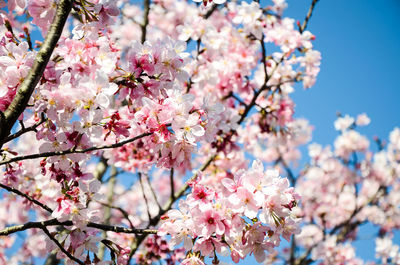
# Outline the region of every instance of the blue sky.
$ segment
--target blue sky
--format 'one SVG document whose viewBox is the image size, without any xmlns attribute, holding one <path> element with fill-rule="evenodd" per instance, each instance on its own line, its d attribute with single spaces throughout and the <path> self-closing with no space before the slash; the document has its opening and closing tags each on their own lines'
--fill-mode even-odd
<svg viewBox="0 0 400 265">
<path fill-rule="evenodd" d="M 317 37 L 314 42 L 315 48 L 322 53 L 321 71 L 318 77 L 316 85 L 308 91 L 298 89 L 293 97 L 296 104 L 296 116 L 308 118 L 315 127 L 314 134 L 314 141 L 324 144 L 332 143 L 336 135 L 332 124 L 336 117 L 336 112 L 347 113 L 354 116 L 363 112 L 367 113 L 372 120 L 371 124 L 361 131 L 371 138 L 374 134 L 386 140 L 390 131 L 396 126 L 400 126 L 400 113 L 399 102 L 400 98 L 398 61 L 400 63 L 400 27 L 400 0 L 334 0 L 320 0 L 316 7 L 308 28 Z M 289 6 L 285 15 L 301 20 L 302 22 L 312 0 L 288 0 Z"/>
</svg>

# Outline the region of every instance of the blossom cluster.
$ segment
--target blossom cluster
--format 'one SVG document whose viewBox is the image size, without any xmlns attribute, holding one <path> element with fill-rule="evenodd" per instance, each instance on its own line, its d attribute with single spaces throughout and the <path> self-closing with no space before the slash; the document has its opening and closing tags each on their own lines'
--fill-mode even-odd
<svg viewBox="0 0 400 265">
<path fill-rule="evenodd" d="M 300 215 L 306 223 L 296 241 L 306 249 L 312 249 L 312 258 L 328 264 L 363 264 L 362 260 L 356 257 L 354 248 L 351 242 L 357 239 L 358 231 L 355 225 L 370 222 L 378 227 L 380 237 L 376 239 L 376 257 L 381 259 L 385 265 L 390 258 L 395 265 L 398 251 L 395 245 L 392 247 L 390 238 L 395 230 L 400 227 L 398 206 L 400 202 L 398 194 L 399 181 L 398 174 L 399 163 L 398 156 L 399 128 L 394 129 L 390 134 L 390 140 L 385 149 L 378 140 L 380 151 L 374 154 L 368 150 L 369 141 L 357 131 L 358 127 L 367 125 L 371 120 L 364 113 L 356 118 L 346 115 L 337 119 L 334 124 L 336 129 L 341 131 L 334 144 L 334 149 L 316 144 L 309 145 L 309 154 L 311 158 L 311 163 L 309 167 L 297 181 L 296 190 L 302 197 Z M 388 247 L 383 252 L 383 245 Z M 337 230 L 340 234 L 334 234 Z"/>
<path fill-rule="evenodd" d="M 300 196 L 289 185 L 289 181 L 285 178 L 280 178 L 278 171 L 270 170 L 264 171 L 261 161 L 255 161 L 249 171 L 240 171 L 230 178 L 223 178 L 220 185 L 210 186 L 205 183 L 206 175 L 196 180 L 191 183 L 192 191 L 185 200 L 180 200 L 179 209 L 172 210 L 162 217 L 163 222 L 159 231 L 159 235 L 171 234 L 171 245 L 179 245 L 183 240 L 184 249 L 200 253 L 201 257 L 208 256 L 216 258 L 217 254 L 226 255 L 229 251 L 232 259 L 235 263 L 253 253 L 258 262 L 264 261 L 266 257 L 265 251 L 273 252 L 275 247 L 280 245 L 280 235 L 289 241 L 292 234 L 300 233 L 299 220 L 296 216 L 294 209 Z"/>
<path fill-rule="evenodd" d="M 103 242 L 98 230 L 87 227 L 88 222 L 100 222 L 106 218 L 105 205 L 119 207 L 124 212 L 110 216 L 108 222 L 133 227 L 144 227 L 158 215 L 157 208 L 168 200 L 172 192 L 178 189 L 186 172 L 204 161 L 210 153 L 219 153 L 213 164 L 220 169 L 217 173 L 209 172 L 191 184 L 192 192 L 179 208 L 191 207 L 190 220 L 185 229 L 197 222 L 204 223 L 202 216 L 206 213 L 215 219 L 216 224 L 189 230 L 194 232 L 186 237 L 195 240 L 191 254 L 199 250 L 202 256 L 213 255 L 213 243 L 219 252 L 229 248 L 235 262 L 253 252 L 259 261 L 265 258 L 264 249 L 272 252 L 279 244 L 281 235 L 288 240 L 291 234 L 298 232 L 298 220 L 292 212 L 299 199 L 287 180 L 279 178 L 276 172 L 264 172 L 259 161 L 248 171 L 239 170 L 247 167 L 247 162 L 237 143 L 247 145 L 249 151 L 255 148 L 240 128 L 240 122 L 258 129 L 260 137 L 272 137 L 268 144 L 280 141 L 293 141 L 291 149 L 295 153 L 304 140 L 298 139 L 309 132 L 307 124 L 293 120 L 294 105 L 289 96 L 296 81 L 303 81 L 306 88 L 312 85 L 319 70 L 320 53 L 312 49 L 313 35 L 307 31 L 300 33 L 295 27 L 294 21 L 282 17 L 285 2 L 274 0 L 267 13 L 258 3 L 228 3 L 210 11 L 211 2 L 203 1 L 204 9 L 185 1 L 154 1 L 149 8 L 148 23 L 142 31 L 144 11 L 127 1 L 73 1 L 74 18 L 63 33 L 21 119 L 21 128 L 35 128 L 17 138 L 17 144 L 7 143 L 3 153 L 3 161 L 34 153 L 56 154 L 36 159 L 7 164 L 0 182 L 19 190 L 41 203 L 46 204 L 51 213 L 44 213 L 30 202 L 21 199 L 9 202 L 11 195 L 5 195 L 4 209 L 20 208 L 35 209 L 37 220 L 55 218 L 60 222 L 71 221 L 73 225 L 62 231 L 48 227 L 55 238 L 76 258 L 99 263 L 96 255 L 90 256 L 86 252 L 97 253 L 101 244 L 114 251 L 121 263 L 126 262 L 131 238 L 108 232 Z M 41 42 L 32 43 L 31 36 L 36 27 L 45 37 L 54 18 L 59 1 L 41 0 L 18 0 L 0 4 L 10 12 L 0 12 L 1 53 L 0 62 L 2 79 L 0 98 L 1 112 L 7 109 L 31 67 Z M 93 164 L 93 155 L 125 172 L 138 173 L 142 178 L 128 189 L 116 184 L 113 196 L 106 200 L 107 184 Z M 32 256 L 42 256 L 58 247 L 39 229 L 27 231 L 32 241 L 25 242 L 20 255 L 12 257 L 12 262 L 24 262 Z M 165 237 L 152 238 L 159 243 L 149 244 L 134 256 L 138 260 L 150 253 L 159 259 L 171 256 L 171 262 L 184 257 L 183 253 L 172 248 L 162 253 L 152 247 L 165 243 Z M 22 212 L 15 219 L 1 220 L 1 227 L 28 221 L 29 217 Z M 281 52 L 268 57 L 262 47 L 267 43 L 274 43 Z M 192 207 L 193 199 L 201 191 L 209 194 L 201 203 Z M 255 116 L 247 118 L 246 104 L 257 109 Z M 195 42 L 197 47 L 189 54 L 186 43 Z M 32 17 L 31 24 L 18 17 L 25 13 Z M 175 171 L 175 178 L 172 182 L 164 171 Z M 57 257 L 69 260 L 63 252 L 58 250 Z M 221 180 L 221 185 L 211 181 L 211 175 Z M 256 155 L 266 163 L 274 159 Z M 105 150 L 96 147 L 116 145 Z"/>
<path fill-rule="evenodd" d="M 11 103 L 17 91 L 18 87 L 27 74 L 34 61 L 35 55 L 35 51 L 29 51 L 28 43 L 23 42 L 19 45 L 17 45 L 8 38 L 7 39 L 3 38 L 3 40 L 0 44 L 0 83 L 0 111 L 5 111 Z"/>
</svg>

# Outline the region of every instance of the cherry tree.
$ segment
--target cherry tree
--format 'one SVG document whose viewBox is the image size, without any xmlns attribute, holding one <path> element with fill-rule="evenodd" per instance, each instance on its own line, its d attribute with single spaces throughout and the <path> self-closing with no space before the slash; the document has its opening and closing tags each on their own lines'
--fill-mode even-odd
<svg viewBox="0 0 400 265">
<path fill-rule="evenodd" d="M 313 48 L 314 35 L 306 29 L 318 0 L 312 0 L 304 21 L 298 22 L 283 15 L 287 4 L 284 0 L 273 0 L 266 3 L 226 1 L 145 0 L 140 4 L 125 0 L 0 0 L 0 167 L 0 264 L 178 264 L 237 263 L 252 255 L 261 264 L 376 264 L 357 257 L 352 242 L 357 239 L 360 225 L 370 223 L 380 228 L 376 239 L 376 258 L 383 264 L 400 264 L 399 246 L 393 241 L 393 232 L 400 227 L 400 128 L 395 128 L 390 134 L 388 142 L 374 138 L 379 151 L 372 153 L 369 140 L 356 130 L 370 122 L 364 113 L 357 117 L 339 116 L 334 125 L 339 133 L 332 148 L 311 143 L 312 127 L 307 120 L 294 117 L 294 104 L 290 94 L 301 85 L 306 89 L 315 85 L 322 54 Z M 300 147 L 308 144 L 310 162 L 301 170 L 295 169 L 301 158 Z"/>
</svg>

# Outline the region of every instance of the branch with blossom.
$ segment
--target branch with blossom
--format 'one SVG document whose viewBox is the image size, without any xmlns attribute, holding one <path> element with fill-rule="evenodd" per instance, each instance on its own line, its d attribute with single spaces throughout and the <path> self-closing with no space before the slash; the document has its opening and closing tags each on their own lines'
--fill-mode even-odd
<svg viewBox="0 0 400 265">
<path fill-rule="evenodd" d="M 312 0 L 303 24 L 284 16 L 286 1 L 272 0 L 262 6 L 260 2 L 202 1 L 198 4 L 188 1 L 144 0 L 141 6 L 130 1 L 59 1 L 18 0 L 0 4 L 0 109 L 2 113 L 2 137 L 0 187 L 8 192 L 1 193 L 0 215 L 0 263 L 24 263 L 48 256 L 45 264 L 55 264 L 63 259 L 66 264 L 205 264 L 209 260 L 218 265 L 221 256 L 228 255 L 234 263 L 253 255 L 259 263 L 312 264 L 360 264 L 352 245 L 362 224 L 371 223 L 379 227 L 376 255 L 385 264 L 400 259 L 391 235 L 399 226 L 398 195 L 399 129 L 392 131 L 387 147 L 381 140 L 378 153 L 369 151 L 369 140 L 357 131 L 358 127 L 367 125 L 370 119 L 364 114 L 354 118 L 347 115 L 338 117 L 334 127 L 340 132 L 332 148 L 310 143 L 312 127 L 307 120 L 296 118 L 292 93 L 300 82 L 306 90 L 314 85 L 320 68 L 321 54 L 313 48 L 314 36 L 307 28 L 318 0 Z M 310 163 L 298 173 L 302 145 L 309 144 Z M 24 238 L 20 248 L 14 243 L 15 234 L 23 231 Z M 46 38 L 34 48 L 35 29 Z M 34 28 L 22 18 L 22 14 L 29 15 Z M 12 127 L 18 119 L 21 128 Z"/>
<path fill-rule="evenodd" d="M 62 156 L 70 154 L 74 154 L 85 153 L 91 152 L 99 150 L 116 148 L 135 141 L 144 137 L 154 134 L 151 132 L 148 133 L 144 133 L 134 137 L 117 143 L 100 146 L 96 147 L 92 147 L 84 149 L 78 149 L 72 148 L 67 150 L 50 152 L 45 152 L 34 154 L 13 157 L 0 162 L 0 165 L 4 165 L 24 160 L 28 160 L 32 159 L 43 158 L 54 156 Z"/>
<path fill-rule="evenodd" d="M 0 236 L 6 236 L 17 232 L 24 231 L 28 229 L 37 228 L 41 228 L 51 226 L 56 226 L 60 225 L 67 226 L 72 226 L 74 222 L 70 221 L 60 222 L 56 219 L 45 220 L 47 221 L 35 222 L 29 222 L 25 224 L 21 225 L 14 226 L 8 227 L 0 231 Z M 128 228 L 108 225 L 89 222 L 86 227 L 94 228 L 105 231 L 110 231 L 118 233 L 139 234 L 156 234 L 158 230 L 150 229 L 142 229 Z"/>
<path fill-rule="evenodd" d="M 14 124 L 22 113 L 23 113 L 36 86 L 39 82 L 53 51 L 61 36 L 62 31 L 66 22 L 71 9 L 72 9 L 72 0 L 63 0 L 58 3 L 55 18 L 51 25 L 50 29 L 38 53 L 34 64 L 22 83 L 19 87 L 14 99 L 2 115 L 0 134 L 0 147 L 3 145 L 4 141 L 8 136 Z"/>
</svg>

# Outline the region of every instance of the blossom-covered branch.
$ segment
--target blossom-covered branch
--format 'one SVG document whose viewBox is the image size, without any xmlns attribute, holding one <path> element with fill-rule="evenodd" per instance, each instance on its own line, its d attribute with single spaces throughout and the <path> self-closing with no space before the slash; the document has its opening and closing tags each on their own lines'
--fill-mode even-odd
<svg viewBox="0 0 400 265">
<path fill-rule="evenodd" d="M 46 226 L 42 226 L 41 228 L 45 234 L 49 237 L 51 241 L 53 241 L 62 252 L 69 258 L 77 263 L 81 265 L 85 265 L 85 263 L 75 257 L 63 247 L 63 245 L 52 235 L 51 234 L 48 230 Z"/>
<path fill-rule="evenodd" d="M 43 114 L 39 122 L 35 123 L 35 124 L 28 127 L 21 126 L 23 127 L 18 131 L 15 133 L 10 135 L 5 139 L 5 143 L 10 141 L 19 137 L 23 134 L 32 131 L 36 131 L 39 126 L 43 124 L 46 120 L 46 119 Z M 22 123 L 21 123 L 22 125 L 24 124 Z"/>
<path fill-rule="evenodd" d="M 35 154 L 19 156 L 14 157 L 0 162 L 0 165 L 3 165 L 19 161 L 26 160 L 35 159 L 45 157 L 57 156 L 61 156 L 69 154 L 73 154 L 86 153 L 99 150 L 116 148 L 135 141 L 144 137 L 154 134 L 151 132 L 147 133 L 144 133 L 129 139 L 121 141 L 117 143 L 100 146 L 96 147 L 92 147 L 84 149 L 78 149 L 72 148 L 67 150 L 51 152 L 44 152 Z"/>
<path fill-rule="evenodd" d="M 1 125 L 0 134 L 0 148 L 8 136 L 14 124 L 24 111 L 33 92 L 40 80 L 48 62 L 61 36 L 63 29 L 73 5 L 72 0 L 60 0 L 58 4 L 55 16 L 48 33 L 37 55 L 34 63 L 31 69 L 20 86 L 13 100 L 4 113 L 4 115 L 0 120 Z"/>
<path fill-rule="evenodd" d="M 28 195 L 20 191 L 19 190 L 12 187 L 10 187 L 1 183 L 0 182 L 0 187 L 8 191 L 16 194 L 23 197 L 24 198 L 28 200 L 42 208 L 48 212 L 50 212 L 51 214 L 52 210 L 49 207 L 35 199 Z"/>
<path fill-rule="evenodd" d="M 6 236 L 17 232 L 24 231 L 28 229 L 37 228 L 42 229 L 43 227 L 63 225 L 61 226 L 70 226 L 74 225 L 72 221 L 67 221 L 61 222 L 56 219 L 50 219 L 50 220 L 35 222 L 29 222 L 22 225 L 11 226 L 4 229 L 0 231 L 0 236 Z M 105 231 L 109 231 L 117 233 L 138 234 L 156 234 L 158 230 L 152 229 L 144 229 L 128 228 L 97 223 L 89 222 L 86 227 L 94 228 Z"/>
<path fill-rule="evenodd" d="M 362 114 L 355 118 L 345 115 L 338 118 L 334 126 L 340 132 L 332 147 L 310 144 L 313 127 L 307 120 L 296 116 L 293 92 L 300 89 L 299 82 L 307 89 L 315 85 L 320 68 L 321 54 L 314 47 L 315 36 L 307 29 L 318 0 L 310 0 L 311 4 L 303 24 L 283 15 L 288 3 L 282 0 L 243 2 L 216 0 L 197 0 L 198 4 L 183 0 L 131 1 L 71 1 L 74 19 L 59 38 L 30 94 L 13 123 L 19 118 L 21 129 L 3 137 L 0 185 L 5 190 L 0 201 L 0 228 L 0 264 L 17 264 L 48 257 L 46 264 L 52 265 L 58 262 L 93 264 L 205 264 L 209 258 L 217 265 L 221 256 L 228 255 L 236 263 L 252 254 L 259 263 L 297 265 L 318 262 L 329 264 L 360 264 L 351 242 L 357 239 L 358 227 L 368 222 L 379 227 L 376 254 L 383 264 L 400 260 L 391 237 L 400 224 L 398 205 L 399 178 L 400 130 L 393 130 L 387 145 L 381 140 L 378 152 L 369 150 L 369 140 L 356 129 L 369 123 L 368 115 Z M 17 91 L 25 86 L 37 57 L 35 43 L 43 48 L 45 44 L 33 39 L 32 29 L 49 37 L 51 21 L 57 21 L 61 0 L 18 0 L 0 4 L 0 111 L 7 112 L 20 97 Z M 303 169 L 296 168 L 304 157 L 302 146 L 308 144 L 310 160 Z M 23 231 L 24 237 L 15 244 L 18 231 Z"/>
</svg>

